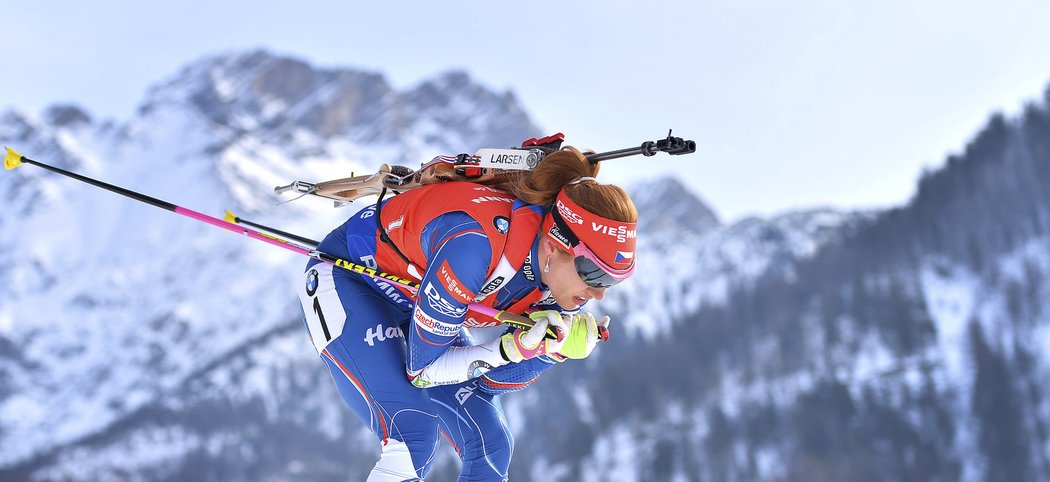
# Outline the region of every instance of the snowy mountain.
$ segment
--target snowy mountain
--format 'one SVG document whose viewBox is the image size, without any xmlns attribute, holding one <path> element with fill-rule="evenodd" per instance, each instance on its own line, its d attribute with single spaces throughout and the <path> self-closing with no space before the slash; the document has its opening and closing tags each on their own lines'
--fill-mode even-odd
<svg viewBox="0 0 1050 482">
<path fill-rule="evenodd" d="M 677 286 L 683 296 L 668 296 L 663 303 L 689 300 L 689 289 L 700 293 L 697 310 L 678 313 L 631 299 L 621 308 L 655 313 L 645 323 L 670 327 L 649 341 L 603 347 L 596 360 L 546 376 L 521 404 L 573 405 L 583 416 L 569 421 L 530 420 L 530 429 L 570 434 L 557 457 L 546 457 L 515 474 L 539 474 L 554 463 L 562 480 L 976 480 L 1021 481 L 1050 479 L 1050 414 L 1044 381 L 1050 368 L 1050 287 L 1050 91 L 1015 120 L 996 115 L 960 155 L 951 157 L 944 168 L 925 174 L 915 197 L 905 206 L 884 212 L 844 217 L 830 213 L 808 213 L 798 225 L 789 214 L 748 227 L 749 220 L 720 231 L 728 239 L 712 243 L 714 253 L 747 253 L 727 260 L 736 280 L 721 298 L 693 287 L 721 277 L 711 258 L 668 257 L 672 276 L 658 278 L 650 271 L 650 283 Z M 762 241 L 777 237 L 804 241 L 784 244 L 779 254 L 763 257 Z M 776 226 L 802 226 L 809 237 L 776 232 Z M 540 451 L 551 441 L 521 443 L 515 450 Z M 694 253 L 706 250 L 702 242 L 690 245 Z M 681 265 L 697 269 L 687 278 Z"/>
<path fill-rule="evenodd" d="M 176 110 L 189 108 L 205 119 L 216 131 L 216 137 L 230 143 L 247 138 L 266 139 L 266 143 L 300 149 L 293 158 L 323 157 L 350 152 L 356 159 L 362 151 L 374 151 L 381 146 L 393 150 L 383 153 L 382 162 L 417 163 L 427 151 L 458 152 L 465 146 L 486 145 L 498 146 L 517 145 L 521 132 L 539 132 L 511 92 L 495 93 L 477 83 L 464 72 L 449 71 L 404 92 L 395 91 L 382 74 L 343 68 L 327 69 L 316 67 L 298 59 L 273 55 L 264 50 L 207 58 L 186 67 L 172 77 L 152 88 L 138 110 L 143 117 L 169 106 Z"/>
<path fill-rule="evenodd" d="M 816 208 L 724 224 L 701 200 L 671 178 L 629 186 L 641 213 L 639 271 L 597 306 L 614 317 L 613 338 L 585 362 L 564 364 L 504 402 L 518 438 L 513 480 L 1036 480 L 1050 477 L 1049 412 L 1041 382 L 1047 366 L 1049 275 L 1050 96 L 1014 120 L 995 117 L 965 152 L 923 178 L 912 202 L 890 211 L 851 213 Z M 1 175 L 0 290 L 0 480 L 362 480 L 379 452 L 375 442 L 344 405 L 305 336 L 292 287 L 306 259 L 28 166 Z M 435 154 L 511 145 L 541 133 L 512 93 L 494 93 L 462 72 L 448 72 L 404 91 L 394 90 L 380 73 L 321 67 L 261 50 L 206 57 L 157 84 L 128 122 L 100 121 L 76 106 L 54 106 L 39 116 L 13 111 L 0 113 L 0 142 L 37 159 L 216 216 L 228 208 L 246 218 L 319 239 L 354 211 L 312 198 L 281 205 L 271 188 L 295 179 L 324 180 L 374 170 L 382 161 L 413 166 Z M 431 480 L 454 480 L 455 454 L 444 451 Z"/>
</svg>

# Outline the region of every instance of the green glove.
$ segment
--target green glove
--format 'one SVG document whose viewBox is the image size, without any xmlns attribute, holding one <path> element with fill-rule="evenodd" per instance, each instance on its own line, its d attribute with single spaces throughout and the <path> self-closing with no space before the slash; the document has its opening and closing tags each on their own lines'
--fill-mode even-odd
<svg viewBox="0 0 1050 482">
<path fill-rule="evenodd" d="M 576 359 L 583 359 L 589 356 L 599 341 L 598 330 L 598 325 L 607 326 L 609 322 L 609 317 L 605 316 L 599 321 L 590 313 L 571 315 L 571 323 L 566 337 L 561 348 L 557 353 L 567 358 Z"/>
</svg>

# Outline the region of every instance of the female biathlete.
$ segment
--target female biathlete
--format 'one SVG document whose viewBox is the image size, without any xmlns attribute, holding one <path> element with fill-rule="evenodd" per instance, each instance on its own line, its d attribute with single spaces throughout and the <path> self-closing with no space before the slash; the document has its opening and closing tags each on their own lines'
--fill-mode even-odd
<svg viewBox="0 0 1050 482">
<path fill-rule="evenodd" d="M 434 458 L 440 432 L 454 445 L 463 462 L 460 481 L 506 481 L 513 444 L 497 395 L 529 386 L 543 371 L 568 358 L 581 359 L 589 355 L 596 345 L 598 326 L 609 322 L 578 311 L 590 299 L 602 299 L 607 288 L 629 277 L 634 270 L 637 211 L 624 189 L 594 181 L 598 168 L 574 148 L 567 147 L 550 154 L 506 191 L 474 183 L 452 182 L 415 188 L 356 214 L 320 242 L 319 251 L 406 278 L 420 279 L 418 296 L 395 284 L 351 273 L 317 261 L 308 263 L 299 295 L 309 335 L 336 382 L 341 395 L 382 444 L 382 455 L 368 476 L 368 482 L 423 480 Z M 461 327 L 467 317 L 482 317 L 466 307 L 473 302 L 516 313 L 528 313 L 537 324 L 529 330 L 512 329 L 487 343 L 475 344 Z M 559 340 L 543 337 L 550 325 L 565 335 Z"/>
</svg>

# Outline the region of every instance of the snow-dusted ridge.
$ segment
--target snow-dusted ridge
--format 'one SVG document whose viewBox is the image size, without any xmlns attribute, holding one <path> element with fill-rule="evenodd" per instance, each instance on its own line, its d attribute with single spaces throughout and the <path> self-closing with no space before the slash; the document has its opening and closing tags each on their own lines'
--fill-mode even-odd
<svg viewBox="0 0 1050 482">
<path fill-rule="evenodd" d="M 677 321 L 694 314 L 705 304 L 723 304 L 732 290 L 752 285 L 757 278 L 771 271 L 791 272 L 793 264 L 812 256 L 822 247 L 850 235 L 860 224 L 871 220 L 876 213 L 848 213 L 825 208 L 787 212 L 767 219 L 752 217 L 727 225 L 722 224 L 715 213 L 678 181 L 672 178 L 662 178 L 630 186 L 630 192 L 639 210 L 639 271 L 619 288 L 609 291 L 609 299 L 601 304 L 601 309 L 612 314 L 622 313 L 625 326 L 649 337 L 670 332 Z"/>
</svg>

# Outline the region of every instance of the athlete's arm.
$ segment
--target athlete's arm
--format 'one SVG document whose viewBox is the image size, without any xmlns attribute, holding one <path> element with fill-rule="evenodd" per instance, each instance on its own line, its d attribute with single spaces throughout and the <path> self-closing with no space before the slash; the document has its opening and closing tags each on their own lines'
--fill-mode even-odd
<svg viewBox="0 0 1050 482">
<path fill-rule="evenodd" d="M 518 391 L 533 383 L 545 370 L 558 363 L 547 355 L 516 363 L 512 363 L 495 368 L 481 376 L 478 385 L 482 391 L 492 394 L 499 394 Z"/>
<path fill-rule="evenodd" d="M 517 363 L 509 364 L 495 368 L 480 376 L 478 387 L 483 391 L 492 394 L 499 394 L 518 391 L 533 383 L 544 371 L 558 363 L 557 357 L 564 361 L 565 357 L 557 355 L 544 355 Z M 538 310 L 552 310 L 571 315 L 579 312 L 583 305 L 571 310 L 563 310 L 552 299 L 545 303 L 541 301 L 532 306 Z"/>
<path fill-rule="evenodd" d="M 406 373 L 414 385 L 421 387 L 443 384 L 459 383 L 473 378 L 490 369 L 508 363 L 500 354 L 498 339 L 485 344 L 472 346 L 453 346 L 460 333 L 467 306 L 485 281 L 491 256 L 491 246 L 480 225 L 466 214 L 457 212 L 440 216 L 430 223 L 421 234 L 420 242 L 428 261 L 407 336 L 408 350 Z"/>
</svg>

